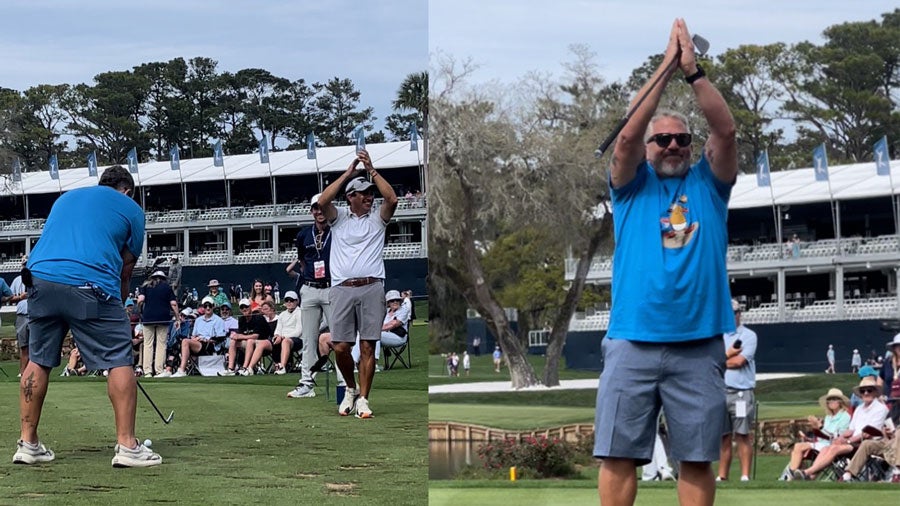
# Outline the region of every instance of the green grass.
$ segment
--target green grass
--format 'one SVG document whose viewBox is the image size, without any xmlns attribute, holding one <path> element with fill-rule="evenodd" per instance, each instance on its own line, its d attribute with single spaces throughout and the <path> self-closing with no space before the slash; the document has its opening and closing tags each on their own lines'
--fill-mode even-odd
<svg viewBox="0 0 900 506">
<path fill-rule="evenodd" d="M 469 376 L 466 376 L 462 366 L 462 358 L 460 358 L 459 377 L 449 377 L 446 365 L 446 358 L 439 355 L 429 355 L 429 385 L 438 385 L 469 382 L 500 381 L 509 381 L 509 371 L 504 365 L 499 373 L 494 372 L 492 356 L 488 354 L 479 356 L 471 355 L 471 368 Z M 572 379 L 597 379 L 599 375 L 595 371 L 572 370 L 566 369 L 564 359 L 561 358 L 559 374 L 561 380 Z M 536 355 L 527 355 L 528 359 L 539 378 L 543 374 L 545 363 L 545 357 Z"/>
<path fill-rule="evenodd" d="M 40 425 L 41 440 L 57 453 L 55 462 L 36 466 L 17 466 L 10 463 L 18 434 L 16 362 L 0 363 L 12 377 L 0 376 L 0 438 L 8 452 L 0 466 L 0 505 L 116 505 L 156 503 L 237 505 L 250 504 L 359 504 L 422 504 L 427 492 L 427 431 L 426 326 L 415 326 L 412 339 L 413 369 L 400 368 L 377 374 L 370 401 L 376 417 L 368 420 L 337 416 L 333 390 L 330 400 L 325 399 L 324 378 L 320 376 L 316 399 L 287 399 L 284 394 L 296 384 L 297 375 L 224 378 L 147 379 L 140 381 L 163 412 L 176 411 L 172 424 L 164 425 L 142 395 L 138 392 L 137 436 L 153 439 L 153 447 L 165 460 L 157 469 L 113 469 L 110 464 L 116 436 L 104 378 L 60 378 L 54 370 Z"/>
</svg>

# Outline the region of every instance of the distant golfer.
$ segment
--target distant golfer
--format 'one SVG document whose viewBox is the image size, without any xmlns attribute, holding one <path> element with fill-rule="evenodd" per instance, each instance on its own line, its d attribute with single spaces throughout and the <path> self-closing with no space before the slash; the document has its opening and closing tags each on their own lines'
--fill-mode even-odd
<svg viewBox="0 0 900 506">
<path fill-rule="evenodd" d="M 492 356 L 495 373 L 499 373 L 500 371 L 502 355 L 502 352 L 498 344 L 494 349 Z"/>
<path fill-rule="evenodd" d="M 725 414 L 725 353 L 721 334 L 735 330 L 726 265 L 727 234 L 726 221 L 727 206 L 738 169 L 734 122 L 726 103 L 695 60 L 693 42 L 684 21 L 676 18 L 661 65 L 637 96 L 647 96 L 617 138 L 611 165 L 610 180 L 616 248 L 612 273 L 613 302 L 609 329 L 602 343 L 604 365 L 597 396 L 594 456 L 603 459 L 599 475 L 599 493 L 602 506 L 634 504 L 637 491 L 636 466 L 651 462 L 658 416 L 661 406 L 667 415 L 671 457 L 681 463 L 677 495 L 682 505 L 713 505 L 716 487 L 710 463 L 718 459 Z M 656 112 L 663 91 L 680 67 L 710 128 L 708 138 L 699 160 L 691 166 L 692 136 L 686 117 L 674 112 Z M 660 77 L 660 86 L 649 88 L 655 78 Z"/>
<path fill-rule="evenodd" d="M 40 442 L 37 430 L 47 389 L 50 370 L 59 365 L 63 338 L 70 329 L 85 365 L 92 370 L 109 370 L 107 388 L 114 412 L 117 440 L 112 461 L 113 467 L 143 467 L 159 465 L 162 457 L 140 444 L 135 435 L 136 385 L 134 376 L 130 322 L 123 307 L 134 265 L 142 250 L 144 231 L 144 213 L 132 198 L 134 182 L 128 170 L 118 165 L 104 170 L 98 186 L 68 191 L 56 200 L 47 219 L 40 239 L 31 253 L 23 279 L 29 288 L 30 360 L 22 375 L 20 397 L 21 436 L 12 462 L 22 464 L 32 464 L 53 461 L 55 454 Z"/>
</svg>

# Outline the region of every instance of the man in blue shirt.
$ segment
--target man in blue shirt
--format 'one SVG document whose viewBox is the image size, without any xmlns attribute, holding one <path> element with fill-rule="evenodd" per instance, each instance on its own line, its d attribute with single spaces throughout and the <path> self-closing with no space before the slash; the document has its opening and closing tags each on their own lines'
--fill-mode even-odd
<svg viewBox="0 0 900 506">
<path fill-rule="evenodd" d="M 726 221 L 728 199 L 738 168 L 734 122 L 726 103 L 695 60 L 693 41 L 683 20 L 675 19 L 661 66 L 637 95 L 645 97 L 618 136 L 611 165 L 610 179 L 616 247 L 613 266 L 611 322 L 603 343 L 604 369 L 598 389 L 594 455 L 604 460 L 598 477 L 601 504 L 633 504 L 637 493 L 636 466 L 651 461 L 659 409 L 665 408 L 673 458 L 681 463 L 677 496 L 682 504 L 713 505 L 716 487 L 710 462 L 718 459 L 724 420 L 725 405 L 723 333 L 734 329 L 726 267 L 727 234 Z M 691 166 L 692 138 L 686 117 L 675 112 L 656 112 L 665 88 L 680 67 L 709 126 L 709 135 L 698 162 Z"/>
<path fill-rule="evenodd" d="M 143 467 L 159 465 L 162 457 L 140 444 L 135 435 L 136 386 L 134 374 L 130 323 L 122 304 L 126 298 L 134 265 L 142 250 L 144 231 L 144 213 L 132 198 L 134 182 L 129 171 L 119 165 L 104 170 L 97 186 L 68 191 L 56 200 L 47 219 L 41 237 L 28 259 L 24 282 L 29 288 L 30 337 L 29 341 L 30 361 L 22 375 L 20 392 L 21 436 L 13 459 L 14 463 L 29 464 L 53 461 L 55 454 L 40 443 L 37 430 L 47 389 L 50 369 L 59 365 L 63 338 L 70 329 L 86 366 L 95 370 L 108 370 L 108 394 L 113 407 L 117 438 L 112 465 L 116 467 Z"/>
<path fill-rule="evenodd" d="M 724 480 L 728 479 L 732 455 L 732 437 L 736 444 L 741 467 L 741 481 L 749 481 L 749 476 L 753 453 L 752 442 L 750 435 L 755 417 L 755 352 L 757 348 L 757 334 L 740 323 L 742 308 L 738 301 L 733 299 L 732 304 L 736 327 L 735 331 L 723 334 L 726 353 L 726 371 L 724 377 L 727 407 L 726 426 L 723 436 L 720 454 L 719 475 L 717 480 Z"/>
</svg>

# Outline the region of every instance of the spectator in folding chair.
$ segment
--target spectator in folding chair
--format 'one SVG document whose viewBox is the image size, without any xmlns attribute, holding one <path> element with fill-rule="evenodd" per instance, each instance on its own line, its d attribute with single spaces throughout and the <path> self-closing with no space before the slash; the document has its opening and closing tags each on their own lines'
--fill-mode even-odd
<svg viewBox="0 0 900 506">
<path fill-rule="evenodd" d="M 823 420 L 811 415 L 807 418 L 813 431 L 820 431 L 829 436 L 839 435 L 848 429 L 851 418 L 847 410 L 850 401 L 838 388 L 830 388 L 827 393 L 819 398 L 819 403 L 826 412 Z M 793 472 L 801 467 L 802 462 L 811 452 L 818 453 L 831 444 L 831 439 L 800 432 L 799 436 L 802 441 L 796 443 L 793 448 L 785 477 L 789 480 L 793 478 Z"/>
<path fill-rule="evenodd" d="M 384 351 L 385 361 L 385 368 L 390 369 L 398 359 L 408 368 L 412 365 L 405 362 L 401 354 L 408 347 L 408 325 L 410 317 L 409 307 L 403 305 L 403 298 L 398 290 L 390 290 L 385 296 L 387 311 L 383 323 L 381 335 L 381 345 Z M 393 356 L 393 362 L 388 360 Z"/>
<path fill-rule="evenodd" d="M 220 317 L 222 318 L 225 329 L 225 340 L 217 344 L 216 353 L 226 353 L 230 342 L 231 334 L 238 329 L 239 324 L 237 319 L 233 316 L 233 311 L 231 303 L 225 303 L 220 306 Z"/>
<path fill-rule="evenodd" d="M 892 469 L 892 482 L 900 482 L 900 438 L 896 437 L 894 420 L 888 418 L 883 428 L 884 437 L 879 439 L 869 439 L 862 442 L 850 461 L 840 480 L 846 482 L 864 480 L 876 481 L 879 476 L 863 476 L 873 457 L 881 457 Z"/>
<path fill-rule="evenodd" d="M 861 367 L 857 374 L 860 380 L 868 376 L 875 378 L 879 386 L 883 388 L 883 381 L 878 372 L 872 365 L 866 365 Z M 850 403 L 851 408 L 854 409 L 864 402 L 855 392 L 851 394 Z"/>
<path fill-rule="evenodd" d="M 66 367 L 60 376 L 64 377 L 71 376 L 82 376 L 87 374 L 87 368 L 81 360 L 81 355 L 76 346 L 73 346 L 69 354 Z"/>
<path fill-rule="evenodd" d="M 265 340 L 269 338 L 271 331 L 266 319 L 260 314 L 251 313 L 251 300 L 244 298 L 239 303 L 239 308 L 241 315 L 238 321 L 238 329 L 232 332 L 228 349 L 228 360 L 226 369 L 217 373 L 222 376 L 234 376 L 238 374 L 245 376 L 253 375 L 252 369 L 247 369 L 250 360 L 257 340 Z M 243 365 L 239 370 L 235 370 L 236 361 L 239 347 L 244 351 Z"/>
<path fill-rule="evenodd" d="M 217 342 L 225 338 L 225 330 L 223 320 L 211 310 L 216 302 L 208 296 L 202 300 L 202 306 L 205 311 L 203 315 L 195 320 L 190 338 L 181 340 L 181 355 L 179 369 L 170 377 L 177 378 L 187 376 L 187 365 L 193 355 L 210 355 L 215 353 Z"/>
<path fill-rule="evenodd" d="M 175 324 L 178 319 L 173 319 L 168 328 L 168 334 L 166 342 L 166 356 L 163 371 L 156 375 L 157 378 L 169 378 L 180 363 L 180 353 L 182 340 L 189 339 L 192 334 L 195 315 L 193 311 L 189 306 L 180 311 L 180 323 L 176 326 Z"/>
<path fill-rule="evenodd" d="M 301 313 L 298 309 L 299 297 L 295 291 L 291 290 L 284 294 L 284 299 L 285 310 L 278 315 L 277 322 L 272 341 L 272 355 L 280 355 L 280 360 L 275 366 L 274 374 L 281 375 L 287 373 L 287 366 L 293 350 L 302 350 L 302 339 L 300 338 L 302 331 Z"/>
<path fill-rule="evenodd" d="M 267 373 L 268 369 L 261 366 L 257 370 L 257 365 L 261 362 L 264 356 L 268 355 L 274 357 L 275 341 L 274 334 L 278 324 L 279 317 L 275 312 L 274 303 L 267 301 L 262 303 L 260 307 L 262 316 L 265 318 L 271 332 L 268 338 L 264 339 L 257 339 L 254 345 L 253 349 L 249 362 L 244 368 L 246 370 L 263 373 Z M 281 351 L 280 343 L 283 341 L 279 340 L 277 344 L 279 345 L 278 351 L 279 355 Z"/>
<path fill-rule="evenodd" d="M 864 401 L 853 413 L 848 429 L 832 440 L 832 444 L 821 451 L 812 464 L 806 469 L 796 469 L 793 474 L 794 479 L 803 480 L 813 479 L 816 474 L 827 468 L 840 457 L 851 454 L 868 435 L 864 430 L 868 427 L 882 428 L 888 415 L 888 409 L 880 399 L 881 389 L 874 378 L 867 377 L 862 379 L 860 383 L 854 390 Z"/>
</svg>

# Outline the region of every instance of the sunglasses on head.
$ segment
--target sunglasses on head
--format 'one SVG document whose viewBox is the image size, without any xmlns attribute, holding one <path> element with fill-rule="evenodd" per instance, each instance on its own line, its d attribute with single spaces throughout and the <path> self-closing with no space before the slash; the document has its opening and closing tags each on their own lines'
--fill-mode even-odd
<svg viewBox="0 0 900 506">
<path fill-rule="evenodd" d="M 692 134 L 688 133 L 679 133 L 675 134 L 669 133 L 660 133 L 652 136 L 647 140 L 647 144 L 654 142 L 661 148 L 667 148 L 673 139 L 675 139 L 676 143 L 679 147 L 686 147 L 692 143 Z"/>
</svg>

